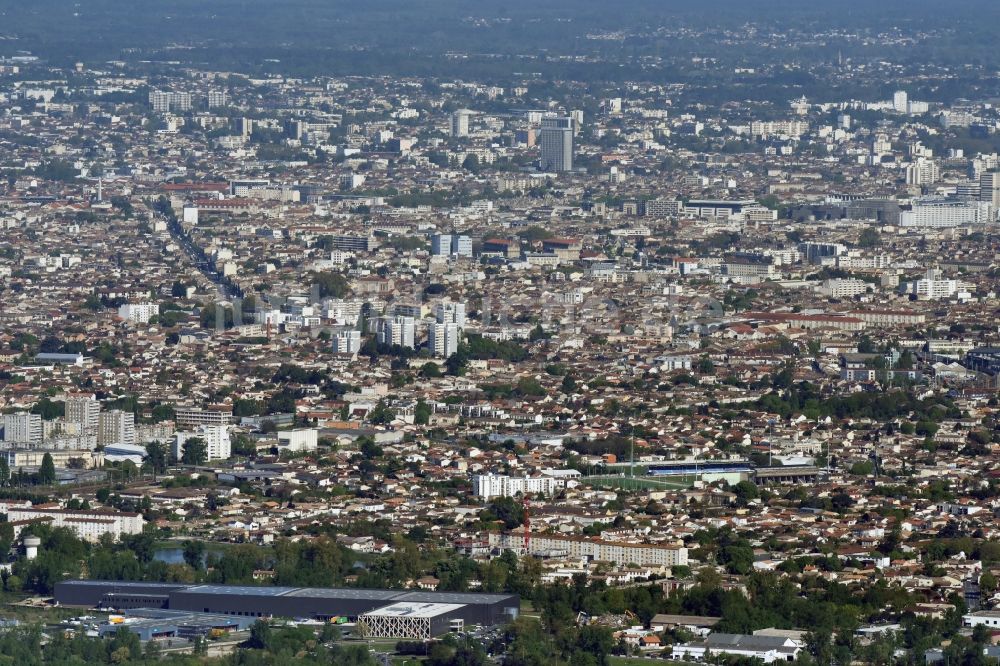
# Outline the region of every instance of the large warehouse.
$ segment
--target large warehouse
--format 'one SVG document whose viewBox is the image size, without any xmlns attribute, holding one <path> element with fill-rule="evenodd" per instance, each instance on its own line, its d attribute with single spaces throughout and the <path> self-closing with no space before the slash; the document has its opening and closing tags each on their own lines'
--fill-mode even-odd
<svg viewBox="0 0 1000 666">
<path fill-rule="evenodd" d="M 71 580 L 56 583 L 54 598 L 59 605 L 122 610 L 144 608 L 157 608 L 252 617 L 280 617 L 328 620 L 333 617 L 364 618 L 360 625 L 372 635 L 413 636 L 413 630 L 428 636 L 445 632 L 458 621 L 464 624 L 489 626 L 506 622 L 516 617 L 520 603 L 518 595 L 359 589 L 355 588 L 308 588 L 131 582 L 88 580 Z M 412 618 L 420 616 L 420 622 L 392 621 L 388 618 Z M 403 634 L 390 633 L 404 629 Z"/>
</svg>

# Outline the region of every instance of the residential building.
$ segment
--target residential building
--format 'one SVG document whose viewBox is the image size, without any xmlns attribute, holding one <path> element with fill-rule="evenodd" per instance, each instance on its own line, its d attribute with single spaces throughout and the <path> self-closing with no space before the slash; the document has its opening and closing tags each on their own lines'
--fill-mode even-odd
<svg viewBox="0 0 1000 666">
<path fill-rule="evenodd" d="M 189 439 L 200 438 L 205 441 L 208 460 L 224 460 L 231 457 L 231 439 L 228 425 L 202 425 L 192 431 L 175 432 L 172 454 L 178 461 L 182 458 L 185 444 Z"/>
<path fill-rule="evenodd" d="M 70 397 L 65 400 L 65 419 L 70 422 L 79 424 L 85 432 L 93 434 L 97 432 L 99 427 L 99 417 L 101 410 L 101 406 L 99 402 L 92 397 Z"/>
<path fill-rule="evenodd" d="M 457 324 L 451 323 L 433 323 L 428 326 L 428 348 L 435 357 L 442 358 L 447 358 L 458 351 L 458 347 L 461 335 L 461 329 Z"/>
<path fill-rule="evenodd" d="M 81 539 L 91 542 L 96 542 L 105 534 L 113 536 L 116 540 L 123 536 L 142 533 L 145 522 L 141 514 L 119 511 L 91 510 L 72 510 L 38 506 L 40 507 L 22 508 L 7 507 L 7 522 L 35 521 L 55 527 L 65 527 L 76 533 Z"/>
<path fill-rule="evenodd" d="M 4 442 L 23 444 L 34 443 L 40 443 L 43 438 L 42 419 L 40 415 L 23 412 L 3 415 L 4 435 Z"/>
<path fill-rule="evenodd" d="M 339 330 L 334 334 L 332 339 L 333 353 L 338 354 L 355 354 L 359 352 L 363 342 L 360 330 L 355 329 Z"/>
<path fill-rule="evenodd" d="M 688 564 L 688 551 L 686 547 L 673 543 L 658 544 L 648 543 L 636 543 L 625 541 L 611 541 L 602 539 L 549 534 L 532 534 L 530 538 L 530 554 L 538 556 L 561 556 L 616 563 L 621 565 L 634 564 L 641 566 L 655 566 L 670 567 Z M 490 532 L 489 537 L 489 545 L 496 550 L 510 550 L 520 554 L 525 553 L 525 536 L 520 533 L 502 533 Z"/>
<path fill-rule="evenodd" d="M 437 323 L 442 324 L 454 324 L 461 328 L 465 326 L 466 322 L 466 305 L 462 303 L 450 301 L 444 301 L 435 306 L 434 314 Z"/>
<path fill-rule="evenodd" d="M 395 316 L 393 317 L 381 317 L 376 320 L 376 332 L 377 340 L 380 344 L 401 346 L 411 348 L 415 348 L 415 340 L 416 326 L 414 317 L 405 316 Z"/>
<path fill-rule="evenodd" d="M 98 444 L 102 446 L 113 444 L 132 444 L 136 443 L 134 413 L 120 410 L 112 410 L 99 413 Z"/>
<path fill-rule="evenodd" d="M 175 421 L 178 428 L 185 429 L 191 429 L 201 425 L 225 425 L 230 423 L 233 415 L 231 408 L 224 406 L 218 406 L 205 409 L 190 407 L 175 407 Z"/>
<path fill-rule="evenodd" d="M 159 315 L 159 305 L 155 303 L 128 303 L 121 306 L 118 311 L 119 317 L 131 323 L 140 323 L 145 324 L 149 322 L 152 317 Z"/>
</svg>

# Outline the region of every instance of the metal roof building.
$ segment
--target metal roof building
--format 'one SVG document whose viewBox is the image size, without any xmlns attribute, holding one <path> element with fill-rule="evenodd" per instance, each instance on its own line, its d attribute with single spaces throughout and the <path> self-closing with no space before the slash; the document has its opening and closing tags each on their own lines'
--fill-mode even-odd
<svg viewBox="0 0 1000 666">
<path fill-rule="evenodd" d="M 404 604 L 411 608 L 447 605 L 454 606 L 430 625 L 435 631 L 457 619 L 469 624 L 492 625 L 506 622 L 517 615 L 520 603 L 518 595 L 362 589 L 358 588 L 311 588 L 217 585 L 192 585 L 164 583 L 71 580 L 56 583 L 54 596 L 59 605 L 124 609 L 153 608 L 252 617 L 274 617 L 327 619 L 340 616 L 358 618 L 366 614 Z"/>
</svg>

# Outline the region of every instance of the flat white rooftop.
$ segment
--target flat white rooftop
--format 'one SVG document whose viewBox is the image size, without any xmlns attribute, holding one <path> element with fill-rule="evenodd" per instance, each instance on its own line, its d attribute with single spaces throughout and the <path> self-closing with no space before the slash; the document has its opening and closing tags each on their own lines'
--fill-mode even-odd
<svg viewBox="0 0 1000 666">
<path fill-rule="evenodd" d="M 432 603 L 396 603 L 367 612 L 363 615 L 370 616 L 395 617 L 428 618 L 433 617 L 462 608 L 466 604 Z"/>
</svg>

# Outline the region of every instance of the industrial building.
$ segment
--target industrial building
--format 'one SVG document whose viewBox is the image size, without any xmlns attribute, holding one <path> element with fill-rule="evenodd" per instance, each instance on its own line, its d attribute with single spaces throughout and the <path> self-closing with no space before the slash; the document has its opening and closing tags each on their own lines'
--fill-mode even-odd
<svg viewBox="0 0 1000 666">
<path fill-rule="evenodd" d="M 83 580 L 71 580 L 56 583 L 54 598 L 59 605 L 122 610 L 150 608 L 255 618 L 264 617 L 308 618 L 326 621 L 335 617 L 358 619 L 370 636 L 415 637 L 414 631 L 426 637 L 446 632 L 451 626 L 470 624 L 489 626 L 506 622 L 516 617 L 520 603 L 518 595 L 360 589 L 352 588 L 308 588 L 185 584 Z"/>
<path fill-rule="evenodd" d="M 193 639 L 198 636 L 207 636 L 214 631 L 233 632 L 246 630 L 256 622 L 256 618 L 236 617 L 229 615 L 198 613 L 160 609 L 138 609 L 113 618 L 107 623 L 100 626 L 98 631 L 101 637 L 113 637 L 120 627 L 124 627 L 138 636 L 141 641 L 169 638 Z"/>
<path fill-rule="evenodd" d="M 364 614 L 358 618 L 359 633 L 365 636 L 380 637 L 395 637 L 407 639 L 423 640 L 451 631 L 464 631 L 463 605 L 448 603 L 424 603 L 397 603 Z"/>
</svg>

